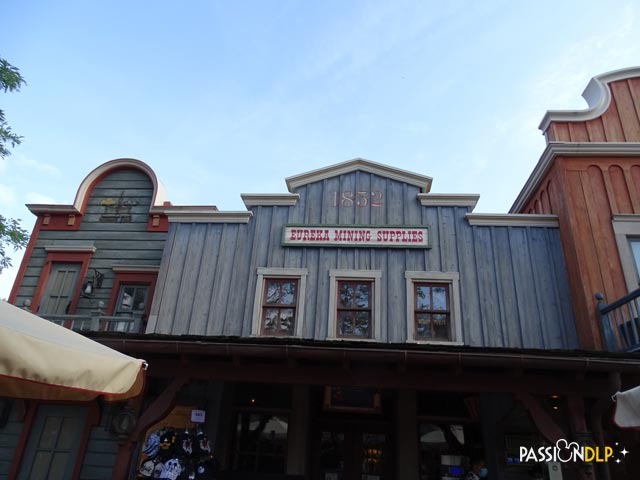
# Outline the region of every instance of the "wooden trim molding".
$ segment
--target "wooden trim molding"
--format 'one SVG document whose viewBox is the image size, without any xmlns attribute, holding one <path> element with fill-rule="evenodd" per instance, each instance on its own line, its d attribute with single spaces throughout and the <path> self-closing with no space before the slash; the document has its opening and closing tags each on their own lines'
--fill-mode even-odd
<svg viewBox="0 0 640 480">
<path fill-rule="evenodd" d="M 464 216 L 471 226 L 499 226 L 522 227 L 548 227 L 555 228 L 559 227 L 559 220 L 557 215 L 518 214 L 479 214 L 469 213 Z"/>
<path fill-rule="evenodd" d="M 315 182 L 360 170 L 394 180 L 409 184 L 420 188 L 422 192 L 429 192 L 431 187 L 432 178 L 430 177 L 399 169 L 361 158 L 357 158 L 348 161 L 289 177 L 285 179 L 288 189 L 292 194 L 298 188 L 304 185 Z"/>
<path fill-rule="evenodd" d="M 184 210 L 180 212 L 168 212 L 167 215 L 170 223 L 248 223 L 254 214 L 249 211 L 223 211 L 211 210 L 207 212 L 197 211 L 188 211 Z"/>
<path fill-rule="evenodd" d="M 554 161 L 557 156 L 576 157 L 583 156 L 587 157 L 608 156 L 624 157 L 635 156 L 640 157 L 640 143 L 636 142 L 577 142 L 573 143 L 561 142 L 549 142 L 535 167 L 509 211 L 509 213 L 519 213 L 525 206 L 551 167 Z"/>
<path fill-rule="evenodd" d="M 39 402 L 35 401 L 30 401 L 28 404 L 26 416 L 24 420 L 22 428 L 9 471 L 8 478 L 13 479 L 17 478 L 22 462 L 32 428 Z"/>
<path fill-rule="evenodd" d="M 92 254 L 96 252 L 96 247 L 92 245 L 79 246 L 67 245 L 50 245 L 43 247 L 47 253 L 53 252 L 66 253 L 88 253 Z"/>
<path fill-rule="evenodd" d="M 419 193 L 417 197 L 422 206 L 445 206 L 468 207 L 473 211 L 479 201 L 480 195 L 476 194 L 446 194 L 424 193 Z"/>
<path fill-rule="evenodd" d="M 300 198 L 300 194 L 240 194 L 247 209 L 256 206 L 293 206 L 297 204 Z"/>
<path fill-rule="evenodd" d="M 158 273 L 160 268 L 159 266 L 139 265 L 131 265 L 124 264 L 120 265 L 116 265 L 112 266 L 112 270 L 116 273 Z"/>
<path fill-rule="evenodd" d="M 587 101 L 588 108 L 583 110 L 551 110 L 546 112 L 541 121 L 538 128 L 542 131 L 546 131 L 552 122 L 581 122 L 594 119 L 604 114 L 610 105 L 611 99 L 611 92 L 608 84 L 621 80 L 640 76 L 640 67 L 633 67 L 608 72 L 594 77 L 590 81 L 582 94 L 583 98 Z"/>
</svg>

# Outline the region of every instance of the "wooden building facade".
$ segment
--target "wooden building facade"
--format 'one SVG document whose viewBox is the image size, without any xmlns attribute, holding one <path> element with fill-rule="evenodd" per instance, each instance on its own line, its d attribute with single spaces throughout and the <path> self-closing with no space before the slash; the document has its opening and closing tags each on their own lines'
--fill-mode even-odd
<svg viewBox="0 0 640 480">
<path fill-rule="evenodd" d="M 123 159 L 105 164 L 84 179 L 73 206 L 31 206 L 39 218 L 10 300 L 150 364 L 145 396 L 123 405 L 40 405 L 34 402 L 4 402 L 0 426 L 0 478 L 29 478 L 34 456 L 73 450 L 72 478 L 149 478 L 173 465 L 183 470 L 181 478 L 364 480 L 463 478 L 471 457 L 485 457 L 492 479 L 633 479 L 638 471 L 638 460 L 552 464 L 521 462 L 520 448 L 553 445 L 560 439 L 603 448 L 624 437 L 610 424 L 611 394 L 639 381 L 640 358 L 627 351 L 605 351 L 595 292 L 602 291 L 610 301 L 628 293 L 618 251 L 616 222 L 635 225 L 636 165 L 615 163 L 631 159 L 636 137 L 626 137 L 613 148 L 595 143 L 609 154 L 596 158 L 581 144 L 554 140 L 575 129 L 573 116 L 564 128 L 552 113 L 544 132 L 553 139 L 509 215 L 474 213 L 478 195 L 431 194 L 432 178 L 359 158 L 287 178 L 287 193 L 243 194 L 246 211 L 224 212 L 212 207 L 176 207 L 166 202 L 154 173 L 144 163 Z M 629 99 L 639 112 L 636 69 L 597 77 L 602 92 L 613 88 L 616 111 L 630 117 Z M 76 447 L 41 447 L 37 443 L 46 422 L 66 422 L 68 410 L 81 412 Z M 585 131 L 607 132 L 612 128 L 593 117 Z M 117 420 L 127 413 L 136 422 L 119 429 Z"/>
</svg>

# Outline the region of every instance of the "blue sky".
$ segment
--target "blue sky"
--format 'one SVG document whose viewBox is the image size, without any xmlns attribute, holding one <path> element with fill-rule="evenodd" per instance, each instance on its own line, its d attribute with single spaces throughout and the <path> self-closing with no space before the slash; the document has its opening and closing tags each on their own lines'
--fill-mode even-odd
<svg viewBox="0 0 640 480">
<path fill-rule="evenodd" d="M 148 163 L 156 172 L 174 204 L 213 204 L 224 210 L 244 210 L 239 193 L 285 193 L 285 177 L 357 157 L 361 157 L 434 177 L 432 193 L 480 193 L 478 212 L 507 212 L 544 148 L 544 138 L 536 127 L 547 109 L 585 109 L 580 93 L 593 75 L 640 64 L 640 6 L 634 1 L 407 1 L 287 0 L 225 1 L 33 1 L 4 0 L 2 7 L 0 55 L 19 68 L 29 84 L 18 93 L 0 95 L 0 104 L 12 128 L 25 139 L 0 166 L 0 214 L 21 219 L 29 230 L 35 221 L 24 203 L 71 203 L 82 179 L 95 167 L 113 158 L 132 157 Z M 0 274 L 0 298 L 7 298 L 21 255 L 14 254 L 14 267 Z"/>
</svg>

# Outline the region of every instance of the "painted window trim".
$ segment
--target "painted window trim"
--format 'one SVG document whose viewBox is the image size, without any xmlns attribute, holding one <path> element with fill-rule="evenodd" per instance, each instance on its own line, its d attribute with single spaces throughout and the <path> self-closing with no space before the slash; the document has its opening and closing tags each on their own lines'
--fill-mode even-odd
<svg viewBox="0 0 640 480">
<path fill-rule="evenodd" d="M 629 292 L 633 291 L 639 287 L 639 278 L 640 272 L 637 272 L 636 265 L 631 248 L 628 241 L 632 238 L 640 239 L 640 215 L 630 214 L 624 214 L 622 215 L 614 215 L 612 221 L 615 239 L 618 249 L 626 285 Z"/>
<path fill-rule="evenodd" d="M 251 335 L 255 337 L 294 338 L 301 338 L 303 333 L 304 313 L 304 300 L 306 293 L 306 283 L 308 272 L 308 268 L 275 268 L 261 267 L 257 269 L 257 278 L 252 319 L 252 328 Z M 295 333 L 289 336 L 277 336 L 265 335 L 261 333 L 262 310 L 265 278 L 294 278 L 298 279 L 298 292 L 296 304 Z"/>
<path fill-rule="evenodd" d="M 329 303 L 329 312 L 327 336 L 327 340 L 346 341 L 369 342 L 376 342 L 381 341 L 382 332 L 381 317 L 381 285 L 382 271 L 378 270 L 357 270 L 329 269 L 330 282 Z M 372 318 L 374 323 L 373 330 L 371 338 L 337 337 L 337 304 L 338 280 L 364 280 L 373 282 L 373 287 L 374 301 Z"/>
<path fill-rule="evenodd" d="M 146 324 L 148 323 L 151 306 L 153 299 L 158 275 L 156 271 L 138 270 L 138 271 L 129 269 L 125 270 L 119 270 L 114 267 L 113 270 L 115 273 L 114 283 L 111 292 L 107 309 L 108 315 L 114 315 L 118 297 L 121 287 L 125 285 L 149 285 L 149 290 L 147 300 L 145 307 L 143 326 L 145 326 L 144 330 L 146 330 Z"/>
<path fill-rule="evenodd" d="M 84 280 L 87 276 L 91 259 L 95 249 L 88 249 L 84 247 L 68 247 L 61 251 L 52 246 L 53 250 L 47 250 L 47 254 L 34 295 L 32 299 L 32 311 L 38 312 L 43 295 L 49 280 L 53 264 L 56 263 L 76 263 L 81 264 L 78 276 L 78 280 L 75 291 L 73 293 L 69 314 L 71 315 L 75 313 L 80 297 L 81 290 Z"/>
<path fill-rule="evenodd" d="M 407 299 L 407 312 L 406 316 L 407 328 L 407 343 L 442 345 L 464 345 L 462 338 L 461 307 L 461 301 L 459 285 L 459 272 L 411 271 L 405 271 Z M 450 307 L 451 329 L 451 341 L 417 340 L 415 337 L 414 313 L 415 309 L 414 288 L 414 284 L 419 283 L 428 283 L 428 282 L 448 284 L 450 289 Z"/>
</svg>

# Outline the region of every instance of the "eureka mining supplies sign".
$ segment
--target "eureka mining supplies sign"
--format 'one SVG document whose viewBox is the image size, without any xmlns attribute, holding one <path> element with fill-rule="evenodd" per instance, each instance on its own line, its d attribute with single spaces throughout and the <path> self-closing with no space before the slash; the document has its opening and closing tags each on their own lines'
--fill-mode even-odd
<svg viewBox="0 0 640 480">
<path fill-rule="evenodd" d="M 422 226 L 411 227 L 403 226 L 389 226 L 379 227 L 375 226 L 325 225 L 284 225 L 282 244 L 289 247 L 299 246 L 352 247 L 362 247 L 367 248 L 374 247 L 397 248 L 430 248 L 429 228 Z"/>
</svg>

